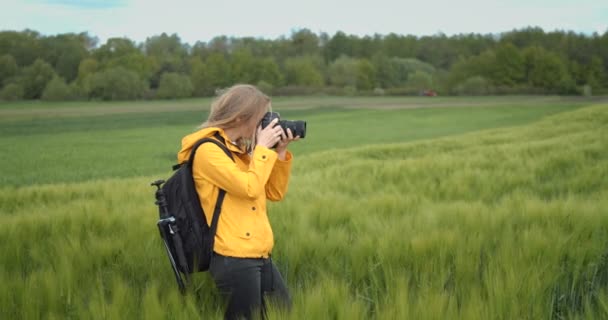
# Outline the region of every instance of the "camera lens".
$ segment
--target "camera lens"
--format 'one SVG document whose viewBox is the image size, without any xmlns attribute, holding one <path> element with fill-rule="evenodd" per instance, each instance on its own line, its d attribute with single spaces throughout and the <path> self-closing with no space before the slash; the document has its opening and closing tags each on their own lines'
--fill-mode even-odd
<svg viewBox="0 0 608 320">
<path fill-rule="evenodd" d="M 287 129 L 290 129 L 294 137 L 297 136 L 301 138 L 305 138 L 306 132 L 306 121 L 296 120 L 298 121 L 282 120 L 279 123 L 286 133 L 287 133 Z"/>
</svg>

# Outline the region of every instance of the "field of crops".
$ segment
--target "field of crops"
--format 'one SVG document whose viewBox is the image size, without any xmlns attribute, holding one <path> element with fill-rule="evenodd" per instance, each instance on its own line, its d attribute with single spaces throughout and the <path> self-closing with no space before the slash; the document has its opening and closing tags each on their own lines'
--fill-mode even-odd
<svg viewBox="0 0 608 320">
<path fill-rule="evenodd" d="M 276 242 L 273 259 L 283 273 L 295 303 L 291 314 L 270 313 L 273 319 L 608 319 L 608 100 L 553 97 L 369 98 L 320 97 L 274 99 L 273 108 L 286 119 L 308 121 L 308 137 L 293 146 L 295 157 L 289 193 L 285 199 L 268 207 Z M 208 274 L 197 274 L 186 297 L 179 294 L 155 226 L 157 215 L 150 181 L 168 177 L 182 138 L 205 119 L 210 100 L 186 100 L 177 102 L 96 103 L 16 103 L 0 105 L 0 284 L 0 319 L 221 319 L 224 306 Z"/>
</svg>

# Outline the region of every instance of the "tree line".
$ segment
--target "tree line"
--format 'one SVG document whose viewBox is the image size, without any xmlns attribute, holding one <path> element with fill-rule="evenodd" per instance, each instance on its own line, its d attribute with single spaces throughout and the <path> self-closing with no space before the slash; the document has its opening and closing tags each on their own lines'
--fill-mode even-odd
<svg viewBox="0 0 608 320">
<path fill-rule="evenodd" d="M 331 36 L 325 33 L 316 34 L 307 29 L 295 30 L 291 35 L 272 39 L 218 36 L 208 42 L 184 43 L 176 33 L 151 36 L 141 43 L 125 38 L 111 38 L 99 46 L 97 39 L 87 33 L 72 33 L 44 36 L 33 30 L 0 32 L 0 100 L 20 100 L 39 99 L 52 101 L 87 100 L 168 99 L 214 95 L 217 90 L 235 83 L 252 83 L 272 95 L 334 94 L 341 95 L 416 95 L 436 92 L 441 95 L 536 94 L 590 95 L 608 93 L 608 33 L 587 35 L 568 31 L 546 32 L 536 26 L 498 34 L 474 34 L 418 36 L 398 34 L 359 36 L 338 32 Z"/>
</svg>

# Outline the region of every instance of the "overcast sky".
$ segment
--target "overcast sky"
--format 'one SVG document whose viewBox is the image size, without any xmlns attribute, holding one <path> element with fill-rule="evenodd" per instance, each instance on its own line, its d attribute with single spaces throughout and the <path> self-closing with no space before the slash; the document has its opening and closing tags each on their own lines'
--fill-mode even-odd
<svg viewBox="0 0 608 320">
<path fill-rule="evenodd" d="M 240 37 L 247 36 L 270 39 L 289 35 L 295 30 L 306 28 L 316 33 L 325 32 L 331 35 L 338 31 L 361 36 L 366 35 L 395 33 L 399 34 L 432 35 L 442 32 L 447 35 L 463 33 L 499 33 L 529 26 L 540 26 L 546 31 L 565 30 L 589 34 L 596 32 L 602 34 L 608 30 L 608 0 L 464 0 L 456 1 L 444 0 L 402 1 L 392 0 L 359 1 L 355 0 L 304 0 L 300 1 L 272 0 L 245 1 L 241 0 L 215 1 L 197 0 L 0 0 L 0 30 L 23 30 L 27 28 L 38 31 L 45 35 L 73 32 L 86 32 L 99 38 L 101 44 L 111 37 L 127 37 L 140 43 L 148 37 L 162 33 L 177 33 L 183 41 L 192 44 L 198 41 L 208 41 L 215 36 L 223 35 Z"/>
</svg>

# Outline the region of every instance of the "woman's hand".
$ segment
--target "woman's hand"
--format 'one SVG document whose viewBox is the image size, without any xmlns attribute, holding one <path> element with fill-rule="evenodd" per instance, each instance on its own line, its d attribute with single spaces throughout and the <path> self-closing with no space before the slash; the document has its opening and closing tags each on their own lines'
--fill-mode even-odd
<svg viewBox="0 0 608 320">
<path fill-rule="evenodd" d="M 257 145 L 263 146 L 270 149 L 274 147 L 281 140 L 284 133 L 282 128 L 278 124 L 279 119 L 274 118 L 264 129 L 259 125 L 256 133 L 257 141 Z"/>
<path fill-rule="evenodd" d="M 290 142 L 299 140 L 300 138 L 299 136 L 293 137 L 293 135 L 290 129 L 288 127 L 287 131 L 287 135 L 285 135 L 285 133 L 282 129 L 280 139 L 276 148 L 276 152 L 278 153 L 278 158 L 281 160 L 285 160 L 286 156 L 287 147 Z"/>
</svg>

